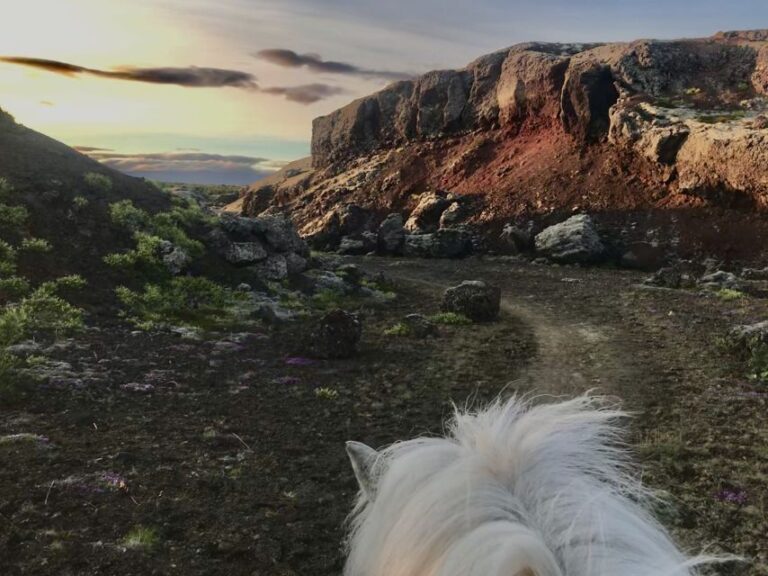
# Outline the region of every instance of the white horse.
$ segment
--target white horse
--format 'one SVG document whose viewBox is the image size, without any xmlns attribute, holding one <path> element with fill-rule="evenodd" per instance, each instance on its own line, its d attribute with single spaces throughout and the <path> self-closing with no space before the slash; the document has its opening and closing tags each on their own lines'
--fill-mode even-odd
<svg viewBox="0 0 768 576">
<path fill-rule="evenodd" d="M 360 489 L 356 507 L 351 515 L 345 576 L 694 576 L 697 566 L 716 559 L 705 557 L 686 558 L 649 511 L 653 497 L 641 484 L 630 467 L 619 421 L 626 415 L 602 399 L 584 396 L 569 401 L 535 406 L 515 398 L 505 403 L 497 402 L 479 413 L 456 413 L 445 438 L 422 438 L 395 444 L 379 452 L 354 441 L 346 445 Z"/>
</svg>

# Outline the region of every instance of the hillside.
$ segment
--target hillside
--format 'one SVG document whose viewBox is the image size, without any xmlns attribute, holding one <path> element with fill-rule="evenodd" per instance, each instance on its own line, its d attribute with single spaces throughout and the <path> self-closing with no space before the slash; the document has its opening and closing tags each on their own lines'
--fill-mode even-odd
<svg viewBox="0 0 768 576">
<path fill-rule="evenodd" d="M 533 220 L 538 226 L 558 221 L 575 212 L 590 212 L 621 253 L 631 251 L 654 265 L 674 258 L 715 256 L 733 261 L 761 260 L 768 231 L 762 217 L 768 185 L 768 31 L 719 33 L 711 38 L 669 41 L 644 40 L 610 44 L 523 44 L 479 58 L 464 69 L 432 72 L 414 80 L 398 82 L 313 122 L 312 169 L 297 179 L 294 169 L 264 185 L 256 183 L 240 205 L 249 214 L 259 213 L 265 205 L 251 199 L 271 197 L 270 209 L 290 211 L 308 234 L 314 233 L 328 212 L 353 203 L 372 214 L 366 225 L 373 230 L 388 212 L 413 210 L 425 192 L 435 191 L 475 199 L 464 221 L 494 239 L 504 224 Z"/>
</svg>

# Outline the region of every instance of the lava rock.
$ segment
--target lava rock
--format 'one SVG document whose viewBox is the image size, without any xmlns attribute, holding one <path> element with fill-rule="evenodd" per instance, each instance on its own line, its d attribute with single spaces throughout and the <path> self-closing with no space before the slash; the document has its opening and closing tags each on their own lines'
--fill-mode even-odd
<svg viewBox="0 0 768 576">
<path fill-rule="evenodd" d="M 416 207 L 411 213 L 405 225 L 405 230 L 413 234 L 421 234 L 437 231 L 442 214 L 447 210 L 451 203 L 443 196 L 433 192 L 428 192 L 420 196 L 419 201 Z"/>
<path fill-rule="evenodd" d="M 534 242 L 533 228 L 534 224 L 531 220 L 525 224 L 509 223 L 504 226 L 500 238 L 503 248 L 507 251 L 513 254 L 517 254 L 529 251 L 533 248 Z"/>
<path fill-rule="evenodd" d="M 381 224 L 378 231 L 378 251 L 383 254 L 392 255 L 399 255 L 403 253 L 406 235 L 403 217 L 400 213 L 392 213 Z"/>
<path fill-rule="evenodd" d="M 443 296 L 441 308 L 444 312 L 450 312 L 463 315 L 474 321 L 492 321 L 498 317 L 500 310 L 501 291 L 498 287 L 490 285 L 482 281 L 464 281 L 460 285 L 447 289 Z"/>
<path fill-rule="evenodd" d="M 535 246 L 538 253 L 555 262 L 587 264 L 597 262 L 604 258 L 606 251 L 592 220 L 588 215 L 576 215 L 563 222 L 547 228 L 535 237 Z"/>
<path fill-rule="evenodd" d="M 473 253 L 473 244 L 471 234 L 464 229 L 443 229 L 431 234 L 407 235 L 405 239 L 404 254 L 410 257 L 433 258 L 461 258 Z"/>
<path fill-rule="evenodd" d="M 323 316 L 315 333 L 313 347 L 315 354 L 322 358 L 342 359 L 354 356 L 357 352 L 362 333 L 362 325 L 357 315 L 349 313 L 340 309 L 336 309 Z"/>
<path fill-rule="evenodd" d="M 717 290 L 722 289 L 739 290 L 742 288 L 738 278 L 735 274 L 728 272 L 719 270 L 702 276 L 699 280 L 699 286 L 703 288 Z"/>
<path fill-rule="evenodd" d="M 429 337 L 434 337 L 438 335 L 438 328 L 436 324 L 431 321 L 425 316 L 421 314 L 410 314 L 404 318 L 403 323 L 408 329 L 408 333 L 416 338 L 423 339 Z"/>
<path fill-rule="evenodd" d="M 260 242 L 250 241 L 252 242 L 235 242 L 230 244 L 224 255 L 225 259 L 229 262 L 236 265 L 247 265 L 262 261 L 268 258 L 268 253 Z"/>
</svg>

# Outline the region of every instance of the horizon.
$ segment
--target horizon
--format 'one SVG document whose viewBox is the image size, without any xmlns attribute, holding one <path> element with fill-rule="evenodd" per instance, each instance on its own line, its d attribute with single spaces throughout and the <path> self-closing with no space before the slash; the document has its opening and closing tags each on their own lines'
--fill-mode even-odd
<svg viewBox="0 0 768 576">
<path fill-rule="evenodd" d="M 56 0 L 13 2 L 13 14 L 0 22 L 0 106 L 26 126 L 55 138 L 129 174 L 171 182 L 245 185 L 273 172 L 289 161 L 309 155 L 312 120 L 385 86 L 394 79 L 418 75 L 434 69 L 460 68 L 479 56 L 522 42 L 605 42 L 709 36 L 723 30 L 760 28 L 755 22 L 768 21 L 768 7 L 753 0 L 738 2 L 725 9 L 712 0 L 697 4 L 694 15 L 682 0 L 623 3 L 616 7 L 606 0 L 569 3 L 564 0 L 546 0 L 535 3 L 488 0 L 472 4 L 458 0 L 425 0 L 409 7 L 409 22 L 402 24 L 403 1 L 381 6 L 371 0 L 356 3 L 334 0 L 321 5 L 311 0 L 193 0 L 138 0 L 129 6 L 114 0 L 71 0 L 66 7 Z M 543 17 L 556 12 L 558 19 Z"/>
</svg>

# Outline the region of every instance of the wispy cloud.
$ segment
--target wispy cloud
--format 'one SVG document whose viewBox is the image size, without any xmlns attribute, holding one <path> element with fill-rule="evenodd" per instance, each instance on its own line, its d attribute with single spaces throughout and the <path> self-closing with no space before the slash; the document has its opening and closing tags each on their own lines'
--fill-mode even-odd
<svg viewBox="0 0 768 576">
<path fill-rule="evenodd" d="M 346 62 L 330 61 L 323 60 L 318 54 L 300 54 L 290 49 L 266 49 L 258 52 L 254 55 L 260 59 L 281 67 L 294 68 L 305 68 L 316 73 L 336 74 L 390 80 L 410 79 L 413 75 L 404 72 L 373 70 L 362 68 Z"/>
<path fill-rule="evenodd" d="M 164 181 L 194 183 L 245 184 L 253 182 L 280 168 L 283 163 L 266 158 L 242 155 L 225 155 L 197 152 L 139 153 L 133 154 L 117 153 L 107 149 L 79 145 L 76 149 L 110 167 L 128 174 Z"/>
<path fill-rule="evenodd" d="M 0 56 L 0 62 L 28 67 L 73 77 L 86 75 L 110 79 L 194 88 L 212 88 L 231 87 L 251 90 L 267 94 L 281 96 L 290 101 L 306 105 L 314 103 L 326 98 L 344 93 L 344 89 L 332 85 L 317 83 L 295 86 L 260 87 L 254 74 L 242 71 L 217 68 L 194 67 L 169 67 L 147 68 L 128 67 L 104 70 L 85 67 L 70 63 L 46 59 L 10 56 Z"/>
</svg>

